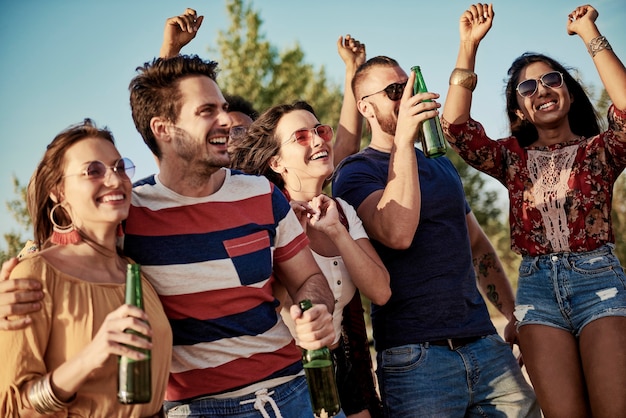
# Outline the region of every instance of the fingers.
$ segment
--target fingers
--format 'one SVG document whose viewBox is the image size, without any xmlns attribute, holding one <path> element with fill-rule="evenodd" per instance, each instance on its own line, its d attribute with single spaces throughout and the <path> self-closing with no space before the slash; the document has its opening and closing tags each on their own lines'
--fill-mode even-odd
<svg viewBox="0 0 626 418">
<path fill-rule="evenodd" d="M 348 34 L 344 36 L 346 37 L 340 36 L 337 41 L 337 45 L 338 51 L 342 59 L 346 62 L 354 62 L 358 65 L 365 61 L 365 45 L 350 35 Z"/>
<path fill-rule="evenodd" d="M 7 318 L 10 316 L 21 316 L 38 311 L 41 307 L 41 301 L 44 295 L 41 289 L 41 283 L 34 279 L 16 279 L 10 280 L 0 281 L 0 329 L 19 329 L 31 323 L 31 319 L 27 317 L 17 318 Z"/>
<path fill-rule="evenodd" d="M 171 25 L 178 25 L 182 31 L 190 33 L 196 32 L 199 28 L 203 20 L 203 16 L 198 17 L 195 10 L 188 7 L 183 14 L 178 16 L 173 17 L 168 19 L 167 23 Z"/>
<path fill-rule="evenodd" d="M 484 4 L 478 3 L 469 7 L 467 11 L 471 15 L 471 19 L 473 23 L 482 23 L 492 19 L 494 15 L 493 8 L 492 4 Z"/>
<path fill-rule="evenodd" d="M 335 334 L 332 322 L 332 316 L 323 304 L 313 305 L 312 308 L 303 313 L 297 305 L 292 305 L 290 309 L 290 313 L 296 324 L 296 332 L 300 344 L 303 348 L 310 349 L 316 349 L 331 345 L 335 339 Z"/>
<path fill-rule="evenodd" d="M 16 319 L 10 319 L 2 317 L 0 320 L 0 331 L 6 331 L 19 330 L 24 328 L 32 323 L 32 319 L 29 317 L 23 317 Z"/>
<path fill-rule="evenodd" d="M 8 280 L 11 272 L 15 267 L 18 264 L 19 260 L 15 257 L 13 257 L 3 263 L 0 272 L 0 281 L 3 281 Z"/>
</svg>

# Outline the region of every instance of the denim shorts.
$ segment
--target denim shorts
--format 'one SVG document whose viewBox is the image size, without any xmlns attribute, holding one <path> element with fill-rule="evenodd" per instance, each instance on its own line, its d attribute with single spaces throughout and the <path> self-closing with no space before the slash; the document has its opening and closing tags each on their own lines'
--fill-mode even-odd
<svg viewBox="0 0 626 418">
<path fill-rule="evenodd" d="M 498 334 L 484 336 L 473 342 L 453 350 L 446 346 L 435 346 L 428 343 L 404 345 L 383 350 L 377 354 L 377 373 L 386 417 L 509 417 L 526 417 L 541 418 L 541 413 L 532 388 L 526 380 L 508 344 Z"/>
<path fill-rule="evenodd" d="M 197 399 L 185 402 L 165 402 L 164 406 L 167 418 L 178 417 L 198 417 L 258 418 L 263 416 L 274 417 L 280 416 L 275 412 L 277 408 L 282 417 L 307 418 L 313 418 L 312 408 L 308 391 L 308 387 L 304 376 L 298 376 L 293 380 L 266 390 L 261 390 L 256 393 L 235 398 L 221 399 L 207 398 Z M 341 411 L 337 418 L 345 418 L 345 414 Z M 261 412 L 261 408 L 265 413 Z"/>
<path fill-rule="evenodd" d="M 593 251 L 574 253 L 556 253 L 532 257 L 524 257 L 520 263 L 515 313 L 518 328 L 528 324 L 542 324 L 565 330 L 578 337 L 584 326 L 596 319 L 609 316 L 626 316 L 626 275 L 615 254 L 613 244 L 607 244 Z"/>
</svg>

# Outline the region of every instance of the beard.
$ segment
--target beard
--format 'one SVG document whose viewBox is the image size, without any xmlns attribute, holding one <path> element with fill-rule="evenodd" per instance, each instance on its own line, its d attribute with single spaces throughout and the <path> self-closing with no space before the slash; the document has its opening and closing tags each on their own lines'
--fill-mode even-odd
<svg viewBox="0 0 626 418">
<path fill-rule="evenodd" d="M 397 113 L 383 114 L 374 103 L 371 103 L 377 120 L 382 131 L 389 135 L 394 136 L 396 131 L 397 123 Z"/>
<path fill-rule="evenodd" d="M 185 169 L 197 170 L 206 174 L 210 174 L 220 168 L 229 166 L 230 162 L 228 153 L 218 154 L 212 154 L 207 151 L 208 138 L 214 132 L 209 132 L 206 138 L 194 138 L 190 133 L 183 129 L 178 127 L 174 127 L 175 134 L 172 138 L 172 142 L 178 157 L 187 163 Z M 223 135 L 228 136 L 227 131 Z"/>
</svg>

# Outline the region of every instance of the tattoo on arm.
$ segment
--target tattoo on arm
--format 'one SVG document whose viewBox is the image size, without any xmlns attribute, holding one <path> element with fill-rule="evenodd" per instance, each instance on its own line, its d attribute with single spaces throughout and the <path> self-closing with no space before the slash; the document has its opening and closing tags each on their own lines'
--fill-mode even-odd
<svg viewBox="0 0 626 418">
<path fill-rule="evenodd" d="M 481 255 L 481 257 L 472 259 L 476 271 L 477 279 L 479 282 L 483 279 L 489 277 L 490 271 L 493 273 L 502 273 L 501 269 L 497 261 L 496 254 L 492 252 Z M 487 290 L 486 295 L 489 301 L 495 305 L 500 310 L 503 304 L 499 300 L 499 295 L 496 289 L 496 284 L 488 284 L 486 287 Z"/>
<path fill-rule="evenodd" d="M 488 300 L 492 303 L 500 310 L 502 309 L 502 303 L 499 302 L 499 295 L 497 291 L 496 290 L 496 286 L 492 284 L 491 284 L 487 286 L 487 296 Z"/>
</svg>

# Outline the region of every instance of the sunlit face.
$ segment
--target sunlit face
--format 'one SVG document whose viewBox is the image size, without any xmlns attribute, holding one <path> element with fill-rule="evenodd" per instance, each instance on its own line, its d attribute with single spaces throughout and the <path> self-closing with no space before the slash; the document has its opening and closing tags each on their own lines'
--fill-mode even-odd
<svg viewBox="0 0 626 418">
<path fill-rule="evenodd" d="M 569 92 L 564 82 L 561 87 L 555 88 L 547 87 L 538 81 L 536 93 L 529 97 L 523 97 L 516 93 L 518 106 L 525 119 L 539 127 L 548 128 L 553 128 L 564 123 L 568 123 L 567 117 L 572 101 Z M 543 62 L 535 62 L 524 68 L 520 73 L 517 83 L 530 79 L 538 80 L 542 75 L 555 71 L 552 67 Z"/>
<path fill-rule="evenodd" d="M 175 152 L 186 164 L 180 169 L 190 169 L 214 171 L 218 168 L 230 165 L 227 150 L 228 135 L 231 124 L 231 118 L 226 111 L 227 105 L 221 91 L 215 82 L 207 76 L 189 76 L 179 81 L 179 87 L 182 97 L 182 105 L 178 119 L 174 127 L 170 127 Z"/>
<path fill-rule="evenodd" d="M 389 98 L 385 92 L 382 92 L 368 97 L 362 100 L 369 103 L 372 107 L 381 130 L 389 135 L 394 136 L 396 130 L 398 111 L 400 104 L 400 100 L 394 101 Z M 361 88 L 362 96 L 368 95 L 382 90 L 391 84 L 396 83 L 405 83 L 409 78 L 402 68 L 398 67 L 387 67 L 379 66 L 371 69 L 362 83 Z"/>
<path fill-rule="evenodd" d="M 281 145 L 279 153 L 279 164 L 287 170 L 283 174 L 283 178 L 288 188 L 291 186 L 292 190 L 300 189 L 300 185 L 290 183 L 311 179 L 325 179 L 331 175 L 334 169 L 332 155 L 332 140 L 326 141 L 316 133 L 312 132 L 311 138 L 307 145 L 294 140 L 293 133 L 302 129 L 311 129 L 321 124 L 313 114 L 305 110 L 296 110 L 282 116 L 276 128 L 275 136 Z"/>
<path fill-rule="evenodd" d="M 63 196 L 59 199 L 70 214 L 74 224 L 88 234 L 90 230 L 109 228 L 116 228 L 119 223 L 127 217 L 131 201 L 131 193 L 132 187 L 131 180 L 124 174 L 118 173 L 108 168 L 104 177 L 91 179 L 82 174 L 92 161 L 101 161 L 108 167 L 113 166 L 121 157 L 114 144 L 107 140 L 99 138 L 86 138 L 69 147 L 65 154 L 65 166 L 63 184 Z"/>
</svg>

